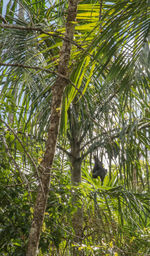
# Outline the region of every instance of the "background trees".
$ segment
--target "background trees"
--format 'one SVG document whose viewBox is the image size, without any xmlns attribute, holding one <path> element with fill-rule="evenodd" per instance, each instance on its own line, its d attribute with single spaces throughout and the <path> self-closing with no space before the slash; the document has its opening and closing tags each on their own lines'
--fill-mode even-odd
<svg viewBox="0 0 150 256">
<path fill-rule="evenodd" d="M 56 1 L 52 2 L 19 1 L 9 1 L 5 7 L 1 4 L 0 42 L 1 46 L 1 99 L 1 109 L 0 113 L 1 127 L 1 176 L 0 185 L 2 200 L 0 211 L 1 219 L 1 253 L 5 255 L 25 255 L 31 222 L 35 219 L 34 206 L 37 196 L 37 186 L 40 190 L 38 198 L 42 197 L 37 205 L 43 204 L 41 218 L 45 215 L 45 221 L 40 223 L 37 231 L 41 236 L 39 248 L 39 255 L 106 255 L 137 255 L 149 253 L 149 147 L 149 117 L 149 3 L 145 0 L 137 1 L 97 1 L 92 2 L 84 1 L 78 3 L 76 19 L 70 15 L 66 18 L 74 2 L 70 2 L 70 8 L 67 2 Z M 102 188 L 100 181 L 93 181 L 90 174 L 93 153 L 97 153 L 109 171 Z M 50 124 L 53 120 L 52 111 L 56 114 L 58 122 L 60 114 L 61 110 L 61 123 L 53 167 L 51 167 L 55 150 L 54 136 L 48 133 Z M 56 106 L 53 100 L 62 98 L 62 105 Z M 51 170 L 51 187 L 48 193 L 48 181 Z M 41 175 L 41 166 L 45 166 L 45 173 Z M 45 211 L 46 193 L 48 194 L 47 207 Z M 79 223 L 79 228 L 75 228 L 75 223 Z M 39 214 L 39 209 L 35 207 L 35 211 Z M 34 248 L 32 255 L 37 255 Z M 55 140 L 57 135 L 54 127 Z"/>
</svg>

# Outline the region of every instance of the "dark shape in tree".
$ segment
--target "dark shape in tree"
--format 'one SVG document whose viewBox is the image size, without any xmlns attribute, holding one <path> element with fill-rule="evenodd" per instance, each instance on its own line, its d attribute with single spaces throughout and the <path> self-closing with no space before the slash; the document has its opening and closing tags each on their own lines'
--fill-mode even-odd
<svg viewBox="0 0 150 256">
<path fill-rule="evenodd" d="M 104 168 L 102 162 L 100 162 L 97 156 L 94 156 L 94 159 L 95 163 L 94 167 L 92 171 L 92 177 L 94 178 L 98 178 L 99 176 L 102 182 L 102 186 L 103 184 L 103 183 L 105 176 L 107 172 L 107 169 Z"/>
</svg>

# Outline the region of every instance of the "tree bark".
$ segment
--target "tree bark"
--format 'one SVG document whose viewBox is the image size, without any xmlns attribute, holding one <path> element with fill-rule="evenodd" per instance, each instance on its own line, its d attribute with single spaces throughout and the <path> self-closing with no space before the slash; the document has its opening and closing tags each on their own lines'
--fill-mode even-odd
<svg viewBox="0 0 150 256">
<path fill-rule="evenodd" d="M 73 120 L 72 127 L 73 127 L 72 130 L 71 136 L 72 135 L 70 143 L 71 145 L 71 159 L 70 157 L 71 163 L 71 177 L 72 185 L 74 186 L 78 186 L 81 182 L 81 168 L 82 160 L 80 154 L 80 145 L 81 147 L 80 138 L 79 129 L 77 129 L 77 123 L 75 125 L 74 121 L 77 122 L 77 121 L 78 120 Z M 75 235 L 74 240 L 75 245 L 78 245 L 73 247 L 72 254 L 74 256 L 81 255 L 79 256 L 84 255 L 82 250 L 78 250 L 78 247 L 82 244 L 83 230 L 83 209 L 82 205 L 78 207 L 79 193 L 78 191 L 77 194 L 73 192 L 72 197 L 72 204 L 77 206 L 76 212 L 74 214 L 72 219 L 72 223 Z"/>
<path fill-rule="evenodd" d="M 52 101 L 50 123 L 50 127 L 48 133 L 48 140 L 47 140 L 45 153 L 39 169 L 40 177 L 40 182 L 38 191 L 36 201 L 34 208 L 34 212 L 33 219 L 29 235 L 28 248 L 27 246 L 26 256 L 36 256 L 38 252 L 38 248 L 40 236 L 42 228 L 47 201 L 49 190 L 50 185 L 51 169 L 53 162 L 59 129 L 60 118 L 61 114 L 61 109 L 63 94 L 64 90 L 67 85 L 67 79 L 65 79 L 60 76 L 58 76 L 52 90 L 52 97 L 53 97 Z M 78 0 L 69 0 L 68 12 L 66 24 L 66 35 L 65 33 L 66 40 L 64 40 L 61 52 L 60 53 L 60 61 L 58 67 L 58 73 L 68 78 L 68 67 L 70 58 L 71 48 L 71 41 L 73 40 L 74 32 L 74 26 L 75 26 L 74 22 L 76 19 L 77 8 Z"/>
<path fill-rule="evenodd" d="M 72 253 L 73 256 L 82 255 L 84 255 L 82 250 L 79 250 L 78 247 L 81 246 L 83 237 L 83 207 L 82 205 L 78 206 L 79 196 L 79 191 L 75 192 L 73 192 L 72 197 L 72 203 L 73 205 L 77 205 L 76 208 L 76 210 L 74 214 L 72 219 L 72 223 L 75 235 L 74 240 L 74 245 Z M 77 159 L 72 159 L 72 174 L 71 178 L 72 180 L 72 185 L 78 186 L 81 182 L 81 161 L 78 157 Z"/>
<path fill-rule="evenodd" d="M 74 145 L 71 146 L 71 163 L 72 167 L 71 172 L 71 180 L 73 185 L 77 185 L 81 183 L 81 163 L 82 161 L 80 155 L 80 145 L 77 145 L 79 144 L 75 142 Z"/>
</svg>

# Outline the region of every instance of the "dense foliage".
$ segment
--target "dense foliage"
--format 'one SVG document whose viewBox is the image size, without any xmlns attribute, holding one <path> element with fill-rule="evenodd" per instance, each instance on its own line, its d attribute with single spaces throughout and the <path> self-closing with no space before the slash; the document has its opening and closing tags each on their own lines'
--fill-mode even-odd
<svg viewBox="0 0 150 256">
<path fill-rule="evenodd" d="M 39 247 L 39 256 L 54 255 L 74 255 L 73 249 L 76 245 L 81 255 L 112 255 L 117 256 L 150 255 L 150 118 L 150 74 L 149 70 L 150 52 L 149 34 L 150 20 L 150 5 L 148 0 L 123 1 L 91 1 L 85 0 L 78 3 L 77 19 L 69 66 L 69 76 L 68 85 L 65 89 L 63 100 L 59 137 L 52 170 L 51 183 Z M 0 254 L 5 256 L 21 256 L 25 255 L 38 187 L 40 181 L 38 169 L 44 154 L 48 133 L 52 103 L 52 89 L 58 73 L 58 64 L 65 31 L 66 16 L 68 5 L 67 1 L 55 1 L 13 0 L 6 3 L 0 2 L 0 82 L 0 230 Z M 100 179 L 92 180 L 93 154 L 97 154 L 108 171 L 102 187 Z M 77 209 L 82 209 L 82 213 L 79 217 L 78 222 L 82 222 L 82 232 L 81 243 L 75 243 L 76 234 L 72 223 Z M 82 175 L 82 181 L 75 185 L 72 181 L 73 156 L 80 160 Z M 76 141 L 78 152 L 72 151 Z"/>
</svg>

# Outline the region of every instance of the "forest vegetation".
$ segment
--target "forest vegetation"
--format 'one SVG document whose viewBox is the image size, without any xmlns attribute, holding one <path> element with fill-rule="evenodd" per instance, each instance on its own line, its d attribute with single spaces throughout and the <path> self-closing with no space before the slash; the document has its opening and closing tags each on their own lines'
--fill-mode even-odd
<svg viewBox="0 0 150 256">
<path fill-rule="evenodd" d="M 110 256 L 150 256 L 150 99 L 150 0 L 48 0 L 0 0 L 0 7 L 0 256 Z M 103 176 L 91 175 L 94 167 L 94 160 L 99 159 L 99 165 L 103 170 Z"/>
</svg>

